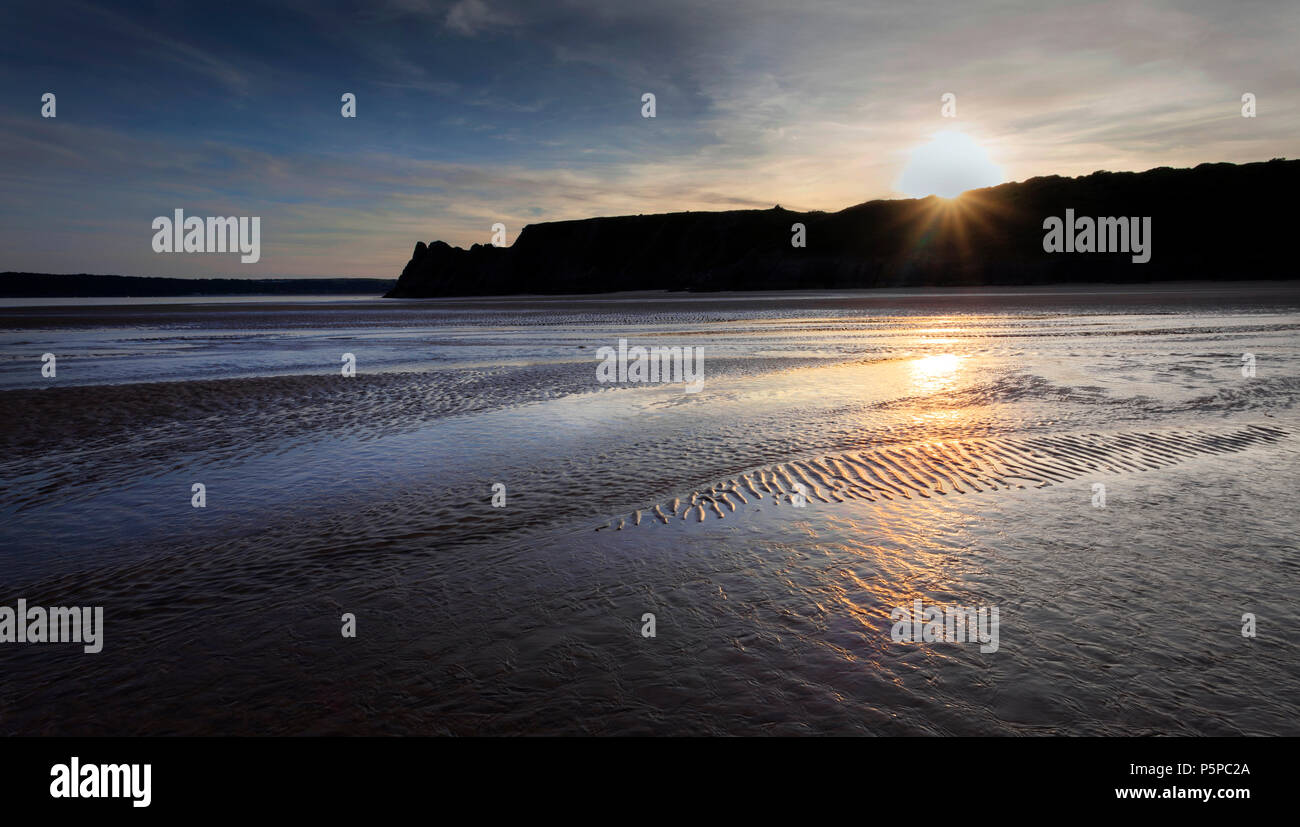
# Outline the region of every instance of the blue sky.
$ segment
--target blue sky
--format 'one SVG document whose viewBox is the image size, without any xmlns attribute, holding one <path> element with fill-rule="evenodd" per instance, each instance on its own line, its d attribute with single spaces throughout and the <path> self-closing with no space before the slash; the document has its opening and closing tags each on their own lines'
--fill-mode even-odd
<svg viewBox="0 0 1300 827">
<path fill-rule="evenodd" d="M 417 240 L 485 244 L 499 220 L 512 241 L 527 223 L 611 214 L 760 207 L 833 210 L 874 198 L 897 196 L 913 152 L 945 130 L 982 150 L 1006 179 L 1294 156 L 1300 122 L 1294 33 L 1300 30 L 1300 4 L 1293 2 L 990 3 L 986 2 L 738 2 L 399 0 L 351 3 L 50 3 L 4 3 L 0 47 L 0 270 L 168 275 L 396 276 Z M 151 221 L 180 207 L 189 215 L 261 216 L 262 260 L 245 266 L 228 254 L 154 254 Z M 357 118 L 340 117 L 342 93 L 357 94 Z M 57 94 L 57 118 L 41 118 L 41 94 Z M 1240 117 L 1242 93 L 1257 95 L 1258 117 Z M 957 118 L 939 117 L 944 92 L 956 94 Z M 640 117 L 644 92 L 656 94 L 657 118 Z"/>
</svg>

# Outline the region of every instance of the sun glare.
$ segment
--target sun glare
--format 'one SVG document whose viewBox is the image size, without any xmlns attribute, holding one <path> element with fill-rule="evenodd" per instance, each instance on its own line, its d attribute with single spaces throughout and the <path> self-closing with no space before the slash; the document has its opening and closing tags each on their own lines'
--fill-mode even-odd
<svg viewBox="0 0 1300 827">
<path fill-rule="evenodd" d="M 914 391 L 924 393 L 933 393 L 951 388 L 955 384 L 955 380 L 961 366 L 962 357 L 956 354 L 944 353 L 917 358 L 911 365 L 911 380 Z"/>
<path fill-rule="evenodd" d="M 991 160 L 986 150 L 964 133 L 949 130 L 936 133 L 929 142 L 914 149 L 897 185 L 898 190 L 912 197 L 938 196 L 952 198 L 967 190 L 998 184 L 1003 181 L 1003 170 Z"/>
</svg>

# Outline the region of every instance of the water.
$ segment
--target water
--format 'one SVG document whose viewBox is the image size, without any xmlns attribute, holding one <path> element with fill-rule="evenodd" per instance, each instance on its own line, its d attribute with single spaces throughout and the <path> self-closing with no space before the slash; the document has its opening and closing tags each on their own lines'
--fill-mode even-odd
<svg viewBox="0 0 1300 827">
<path fill-rule="evenodd" d="M 106 633 L 101 655 L 62 645 L 0 644 L 0 732 L 78 734 L 213 733 L 419 733 L 1300 734 L 1296 527 L 1300 291 L 1288 285 L 687 296 L 657 295 L 398 302 L 368 299 L 0 308 L 0 604 L 104 605 Z M 999 650 L 958 643 L 895 643 L 889 612 L 914 601 L 1000 608 Z M 596 350 L 629 344 L 704 347 L 704 386 L 599 384 Z M 57 354 L 57 378 L 40 377 L 42 353 Z M 343 612 L 356 614 L 357 638 L 339 635 Z M 191 508 L 192 483 L 206 485 L 207 508 Z M 1242 614 L 1257 616 L 1258 637 L 1242 637 Z M 506 508 L 492 508 L 493 483 L 506 485 Z M 342 354 L 356 355 L 357 376 L 341 376 Z M 641 636 L 644 613 L 656 615 L 657 637 Z M 1254 354 L 1256 375 L 1242 376 L 1242 354 Z"/>
</svg>

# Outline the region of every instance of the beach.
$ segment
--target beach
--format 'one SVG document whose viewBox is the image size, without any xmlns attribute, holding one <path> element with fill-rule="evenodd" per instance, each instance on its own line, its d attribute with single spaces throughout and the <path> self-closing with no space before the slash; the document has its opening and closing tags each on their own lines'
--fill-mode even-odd
<svg viewBox="0 0 1300 827">
<path fill-rule="evenodd" d="M 1287 283 L 718 294 L 659 293 L 427 300 L 351 298 L 224 301 L 14 302 L 0 309 L 0 515 L 0 604 L 103 607 L 102 652 L 71 645 L 0 645 L 0 732 L 7 734 L 975 734 L 1168 735 L 1300 734 L 1300 653 L 1289 632 L 1300 622 L 1294 491 L 1300 480 L 1300 287 Z M 915 605 L 998 607 L 999 644 L 896 640 L 890 613 Z M 695 348 L 700 385 L 597 370 L 623 339 L 627 348 Z M 57 356 L 57 375 L 41 375 L 44 353 Z M 356 636 L 341 635 L 344 614 L 354 615 Z"/>
</svg>

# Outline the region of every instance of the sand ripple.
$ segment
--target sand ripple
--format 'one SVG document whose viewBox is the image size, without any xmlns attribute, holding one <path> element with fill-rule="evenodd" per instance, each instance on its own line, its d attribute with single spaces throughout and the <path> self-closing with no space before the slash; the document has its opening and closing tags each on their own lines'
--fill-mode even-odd
<svg viewBox="0 0 1300 827">
<path fill-rule="evenodd" d="M 1234 453 L 1280 441 L 1289 432 L 1272 426 L 1250 425 L 1232 430 L 1176 430 L 965 439 L 926 442 L 862 451 L 847 451 L 813 458 L 793 460 L 753 469 L 671 501 L 635 511 L 631 518 L 617 517 L 608 525 L 614 529 L 680 520 L 692 522 L 724 518 L 752 505 L 755 511 L 764 504 L 802 506 L 815 501 L 827 504 L 854 499 L 869 501 L 923 499 L 941 496 L 1031 487 L 1040 488 L 1092 474 L 1120 474 L 1159 469 L 1204 455 Z M 643 513 L 652 513 L 655 520 L 642 520 Z"/>
</svg>

